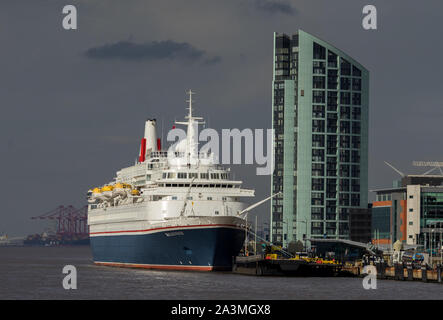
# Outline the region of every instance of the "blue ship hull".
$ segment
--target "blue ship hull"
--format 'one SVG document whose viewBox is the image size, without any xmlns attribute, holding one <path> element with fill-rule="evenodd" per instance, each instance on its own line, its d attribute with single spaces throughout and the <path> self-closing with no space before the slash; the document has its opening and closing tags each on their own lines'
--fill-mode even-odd
<svg viewBox="0 0 443 320">
<path fill-rule="evenodd" d="M 99 235 L 91 236 L 90 240 L 94 263 L 102 265 L 156 269 L 195 270 L 207 271 L 216 270 L 232 270 L 233 256 L 237 256 L 244 243 L 245 231 L 238 228 L 222 227 L 218 226 L 209 228 L 176 228 L 143 234 Z"/>
</svg>

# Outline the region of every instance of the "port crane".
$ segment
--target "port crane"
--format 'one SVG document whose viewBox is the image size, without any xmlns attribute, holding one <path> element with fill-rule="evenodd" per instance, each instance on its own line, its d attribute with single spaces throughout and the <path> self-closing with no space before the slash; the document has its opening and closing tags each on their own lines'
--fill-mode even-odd
<svg viewBox="0 0 443 320">
<path fill-rule="evenodd" d="M 83 236 L 88 235 L 89 229 L 87 223 L 87 206 L 77 209 L 71 205 L 67 206 L 60 205 L 54 209 L 43 214 L 38 216 L 30 217 L 34 220 L 39 219 L 57 220 L 57 228 L 56 232 L 58 236 L 59 235 L 66 237 Z"/>
</svg>

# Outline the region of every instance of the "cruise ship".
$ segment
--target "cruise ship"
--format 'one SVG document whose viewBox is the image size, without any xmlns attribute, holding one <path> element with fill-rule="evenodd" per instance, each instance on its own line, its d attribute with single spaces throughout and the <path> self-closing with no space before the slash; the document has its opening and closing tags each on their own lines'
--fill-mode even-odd
<svg viewBox="0 0 443 320">
<path fill-rule="evenodd" d="M 246 217 L 248 212 L 271 197 L 248 207 L 244 199 L 254 196 L 254 189 L 242 189 L 242 181 L 234 180 L 229 169 L 217 164 L 213 153 L 199 152 L 197 134 L 202 118 L 193 116 L 192 96 L 193 92 L 189 91 L 188 107 L 189 111 L 185 121 L 175 124 L 187 126 L 186 137 L 167 150 L 162 150 L 160 141 L 156 135 L 156 119 L 148 119 L 145 124 L 144 136 L 141 141 L 139 158 L 134 165 L 118 171 L 113 181 L 88 191 L 88 223 L 90 230 L 90 241 L 94 263 L 98 265 L 160 269 L 209 271 L 231 269 L 233 259 L 242 249 L 248 229 Z"/>
</svg>

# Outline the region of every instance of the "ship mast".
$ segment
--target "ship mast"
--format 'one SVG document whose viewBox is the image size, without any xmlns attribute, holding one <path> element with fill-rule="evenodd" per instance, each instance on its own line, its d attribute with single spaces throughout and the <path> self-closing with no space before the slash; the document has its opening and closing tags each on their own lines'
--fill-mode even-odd
<svg viewBox="0 0 443 320">
<path fill-rule="evenodd" d="M 185 101 L 188 102 L 188 107 L 189 113 L 185 118 L 189 121 L 185 122 L 175 122 L 176 124 L 180 124 L 187 125 L 187 134 L 186 153 L 187 163 L 189 167 L 191 163 L 196 164 L 198 160 L 198 124 L 204 124 L 204 121 L 197 121 L 204 119 L 201 117 L 194 117 L 192 113 L 192 105 L 193 101 L 191 96 L 195 93 L 190 90 L 186 92 L 189 96 L 189 99 Z"/>
</svg>

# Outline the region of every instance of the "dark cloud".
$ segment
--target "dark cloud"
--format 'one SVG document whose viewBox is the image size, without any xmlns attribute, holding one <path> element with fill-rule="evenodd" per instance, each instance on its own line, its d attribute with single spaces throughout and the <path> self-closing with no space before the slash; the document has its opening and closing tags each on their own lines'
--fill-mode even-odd
<svg viewBox="0 0 443 320">
<path fill-rule="evenodd" d="M 281 13 L 285 14 L 292 15 L 296 14 L 296 9 L 290 3 L 286 2 L 271 0 L 254 0 L 255 7 L 261 11 L 265 11 L 271 13 Z"/>
<path fill-rule="evenodd" d="M 165 41 L 156 41 L 145 43 L 135 43 L 131 41 L 121 41 L 114 43 L 91 48 L 85 51 L 85 56 L 92 59 L 115 59 L 135 61 L 144 61 L 165 59 L 176 60 L 199 61 L 212 64 L 220 61 L 220 57 L 208 57 L 205 51 L 196 48 L 188 43 L 181 43 L 169 40 Z"/>
</svg>

